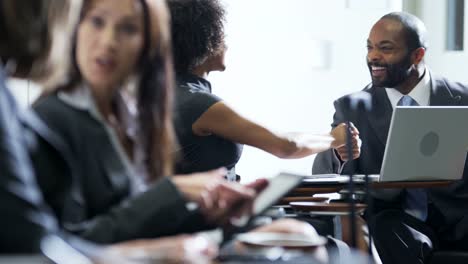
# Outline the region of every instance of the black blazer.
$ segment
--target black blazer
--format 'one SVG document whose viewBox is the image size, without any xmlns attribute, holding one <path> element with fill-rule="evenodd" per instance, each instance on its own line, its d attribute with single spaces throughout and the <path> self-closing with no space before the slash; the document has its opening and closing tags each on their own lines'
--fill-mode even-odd
<svg viewBox="0 0 468 264">
<path fill-rule="evenodd" d="M 119 159 L 103 126 L 87 112 L 73 108 L 61 101 L 57 95 L 53 94 L 39 100 L 34 106 L 34 110 L 53 132 L 46 136 L 33 124 L 33 120 L 29 118 L 29 128 L 42 138 L 31 144 L 30 151 L 40 185 L 48 202 L 53 205 L 53 209 L 60 218 L 64 229 L 96 242 L 103 243 L 110 243 L 139 238 L 150 238 L 197 231 L 206 226 L 200 212 L 186 209 L 186 201 L 169 179 L 164 178 L 156 183 L 147 191 L 135 197 L 130 197 L 130 185 L 128 173 Z M 60 187 L 67 178 L 74 183 L 66 194 Z"/>
<path fill-rule="evenodd" d="M 361 154 L 355 163 L 356 168 L 352 172 L 345 163 L 342 174 L 354 173 L 361 174 L 379 174 L 381 167 L 393 109 L 384 89 L 373 87 L 369 85 L 364 90 L 357 93 L 369 93 L 372 98 L 372 112 L 359 115 L 345 107 L 344 101 L 347 96 L 340 98 L 334 102 L 335 111 L 332 128 L 348 119 L 353 122 L 360 132 L 360 136 L 362 141 Z M 429 190 L 429 198 L 444 217 L 446 224 L 440 227 L 439 233 L 448 241 L 456 241 L 468 235 L 468 165 L 466 161 L 463 180 L 445 188 L 435 188 Z M 468 87 L 458 83 L 451 82 L 444 78 L 436 77 L 431 74 L 432 87 L 430 101 L 430 106 L 447 106 L 468 105 Z M 316 174 L 323 173 L 337 173 L 340 163 L 333 150 L 318 154 L 314 162 L 312 172 Z M 400 193 L 393 197 L 393 201 L 401 206 L 400 202 L 404 193 Z M 461 123 L 467 120 L 460 120 Z"/>
</svg>

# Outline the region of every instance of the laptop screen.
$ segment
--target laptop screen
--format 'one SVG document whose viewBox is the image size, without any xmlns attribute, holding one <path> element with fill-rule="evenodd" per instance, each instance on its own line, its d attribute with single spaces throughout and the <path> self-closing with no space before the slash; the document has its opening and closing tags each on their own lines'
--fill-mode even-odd
<svg viewBox="0 0 468 264">
<path fill-rule="evenodd" d="M 468 107 L 441 106 L 419 107 L 403 107 L 397 106 L 394 111 L 391 123 L 382 165 L 380 181 L 420 181 L 443 180 L 457 180 L 462 178 L 465 161 L 468 148 L 468 122 L 459 122 L 468 118 Z"/>
</svg>

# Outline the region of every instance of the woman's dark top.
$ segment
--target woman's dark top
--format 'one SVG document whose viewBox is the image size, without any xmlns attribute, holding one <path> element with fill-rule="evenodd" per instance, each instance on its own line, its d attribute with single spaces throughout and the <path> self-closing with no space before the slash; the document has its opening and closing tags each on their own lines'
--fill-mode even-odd
<svg viewBox="0 0 468 264">
<path fill-rule="evenodd" d="M 215 135 L 203 136 L 198 136 L 193 133 L 192 126 L 199 117 L 212 106 L 222 100 L 211 93 L 211 84 L 205 79 L 192 75 L 180 75 L 177 81 L 177 85 L 175 105 L 175 129 L 179 144 L 177 151 L 178 162 L 176 164 L 176 173 L 190 173 L 204 171 L 224 167 L 228 169 L 232 169 L 238 161 L 242 153 L 243 144 L 238 144 Z"/>
</svg>

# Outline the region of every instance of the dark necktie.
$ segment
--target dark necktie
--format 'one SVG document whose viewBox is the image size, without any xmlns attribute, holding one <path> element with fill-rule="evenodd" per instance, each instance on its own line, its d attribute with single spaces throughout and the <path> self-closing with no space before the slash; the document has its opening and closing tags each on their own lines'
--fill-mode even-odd
<svg viewBox="0 0 468 264">
<path fill-rule="evenodd" d="M 406 196 L 404 208 L 407 213 L 423 221 L 425 221 L 427 217 L 427 205 L 428 201 L 427 198 L 427 194 L 426 189 L 416 188 L 414 189 L 406 189 Z M 419 106 L 419 104 L 411 97 L 405 94 L 397 103 L 398 106 Z"/>
</svg>

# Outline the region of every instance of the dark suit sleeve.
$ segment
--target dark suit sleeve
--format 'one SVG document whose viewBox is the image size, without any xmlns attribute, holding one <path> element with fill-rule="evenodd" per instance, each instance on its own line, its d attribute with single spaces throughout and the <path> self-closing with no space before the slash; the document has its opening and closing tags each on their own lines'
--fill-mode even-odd
<svg viewBox="0 0 468 264">
<path fill-rule="evenodd" d="M 191 233 L 207 227 L 203 217 L 198 210 L 189 210 L 187 207 L 187 202 L 174 185 L 167 177 L 159 181 L 147 191 L 133 198 L 126 200 L 117 206 L 111 208 L 108 212 L 99 215 L 86 222 L 74 226 L 69 224 L 65 227 L 69 230 L 79 234 L 83 238 L 99 243 L 114 243 L 132 239 L 143 238 L 151 238 L 174 235 L 181 233 Z"/>
<path fill-rule="evenodd" d="M 329 149 L 329 150 L 319 153 L 316 157 L 313 164 L 312 170 L 312 174 L 321 174 L 336 173 L 340 173 L 340 168 L 342 164 L 337 155 L 334 149 Z M 344 115 L 342 108 L 341 100 L 337 100 L 334 102 L 335 112 L 333 118 L 333 122 L 331 125 L 332 129 L 339 125 L 341 123 L 345 122 Z"/>
<path fill-rule="evenodd" d="M 14 101 L 4 86 L 0 82 L 0 211 L 2 212 L 0 234 L 0 252 L 16 253 L 20 252 L 27 253 L 38 252 L 41 238 L 50 232 L 54 232 L 56 225 L 55 219 L 47 213 L 47 209 L 44 205 L 41 194 L 37 186 L 32 169 L 22 137 L 21 128 L 17 116 Z"/>
<path fill-rule="evenodd" d="M 20 254 L 43 253 L 47 255 L 53 251 L 58 255 L 64 250 L 70 251 L 76 249 L 88 256 L 98 255 L 100 248 L 70 235 L 60 232 L 55 218 L 42 198 L 42 193 L 37 183 L 27 151 L 23 128 L 20 123 L 14 99 L 0 82 L 0 211 L 2 215 L 0 219 L 0 254 Z M 55 259 L 64 264 L 69 260 Z"/>
</svg>

